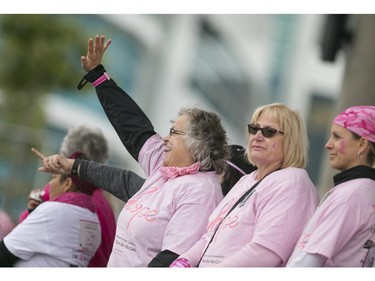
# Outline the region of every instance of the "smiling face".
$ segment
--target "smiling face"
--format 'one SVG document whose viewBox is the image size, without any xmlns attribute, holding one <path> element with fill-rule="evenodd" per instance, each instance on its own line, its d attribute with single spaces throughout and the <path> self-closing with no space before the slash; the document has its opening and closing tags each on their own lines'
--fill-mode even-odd
<svg viewBox="0 0 375 281">
<path fill-rule="evenodd" d="M 164 138 L 166 146 L 166 153 L 164 161 L 162 166 L 179 167 L 186 167 L 195 163 L 189 151 L 185 148 L 184 141 L 184 134 L 186 126 L 189 122 L 188 115 L 182 115 L 173 123 L 172 128 L 176 131 Z"/>
<path fill-rule="evenodd" d="M 251 161 L 256 164 L 259 170 L 273 170 L 281 165 L 284 156 L 283 145 L 283 140 L 284 136 L 280 133 L 276 133 L 273 137 L 267 138 L 263 136 L 260 130 L 255 134 L 249 134 L 249 144 L 248 144 L 250 155 Z M 272 115 L 268 111 L 264 111 L 259 117 L 253 124 L 260 128 L 269 127 L 273 128 L 279 131 L 282 131 L 279 124 L 275 120 Z"/>
<path fill-rule="evenodd" d="M 358 156 L 360 145 L 361 139 L 354 139 L 352 132 L 341 126 L 333 123 L 331 130 L 331 135 L 328 141 L 325 146 L 329 154 L 329 158 L 331 167 L 338 170 L 343 171 L 353 167 L 359 165 L 361 161 L 361 157 Z"/>
</svg>

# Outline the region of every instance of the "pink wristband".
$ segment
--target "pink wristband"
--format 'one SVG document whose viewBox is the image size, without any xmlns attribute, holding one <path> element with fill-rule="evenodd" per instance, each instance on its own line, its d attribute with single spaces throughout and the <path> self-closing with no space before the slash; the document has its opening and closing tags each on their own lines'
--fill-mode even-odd
<svg viewBox="0 0 375 281">
<path fill-rule="evenodd" d="M 191 267 L 190 263 L 187 259 L 183 258 L 179 258 L 175 260 L 175 261 L 171 263 L 169 267 L 180 267 L 187 268 Z"/>
<path fill-rule="evenodd" d="M 96 87 L 100 85 L 102 83 L 107 80 L 110 80 L 110 77 L 105 71 L 102 76 L 101 76 L 91 84 L 95 87 Z"/>
</svg>

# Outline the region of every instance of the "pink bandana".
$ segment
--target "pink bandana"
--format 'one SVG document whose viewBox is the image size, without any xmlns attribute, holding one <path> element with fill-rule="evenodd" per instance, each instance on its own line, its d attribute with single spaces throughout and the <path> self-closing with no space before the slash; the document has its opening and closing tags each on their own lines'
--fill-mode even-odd
<svg viewBox="0 0 375 281">
<path fill-rule="evenodd" d="M 162 167 L 160 171 L 164 179 L 176 178 L 176 177 L 185 175 L 190 174 L 194 174 L 198 172 L 200 167 L 200 162 L 197 162 L 192 165 L 188 167 Z"/>
<path fill-rule="evenodd" d="M 375 142 L 375 106 L 354 106 L 345 110 L 338 115 L 332 122 L 343 127 L 372 142 Z"/>
</svg>

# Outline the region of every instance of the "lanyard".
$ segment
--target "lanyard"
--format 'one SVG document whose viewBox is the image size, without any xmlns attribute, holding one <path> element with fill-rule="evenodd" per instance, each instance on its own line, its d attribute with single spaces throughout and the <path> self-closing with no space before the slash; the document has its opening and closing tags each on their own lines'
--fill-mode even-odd
<svg viewBox="0 0 375 281">
<path fill-rule="evenodd" d="M 198 268 L 199 266 L 208 248 L 212 242 L 214 237 L 218 230 L 221 224 L 225 219 L 240 203 L 244 203 L 253 193 L 253 191 L 260 183 L 265 177 L 262 178 L 262 179 L 257 182 L 248 190 L 241 196 L 228 212 L 225 216 L 220 222 L 216 228 L 212 236 L 203 253 L 197 265 Z"/>
</svg>

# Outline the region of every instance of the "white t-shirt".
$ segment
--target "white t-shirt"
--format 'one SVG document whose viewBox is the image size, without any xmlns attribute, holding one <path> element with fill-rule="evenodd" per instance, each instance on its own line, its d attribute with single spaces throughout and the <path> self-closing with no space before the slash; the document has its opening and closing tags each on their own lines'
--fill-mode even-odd
<svg viewBox="0 0 375 281">
<path fill-rule="evenodd" d="M 157 254 L 164 250 L 168 250 L 178 254 L 183 253 L 198 241 L 204 232 L 208 221 L 208 217 L 223 197 L 218 175 L 213 172 L 198 172 L 194 174 L 190 174 L 167 180 L 163 178 L 160 172 L 165 152 L 164 140 L 159 136 L 154 134 L 145 144 L 140 153 L 139 162 L 144 169 L 147 176 L 146 181 L 139 192 L 134 195 L 126 204 L 119 215 L 113 249 L 108 263 L 109 267 L 121 266 L 126 267 L 146 267 Z"/>
<path fill-rule="evenodd" d="M 289 264 L 293 264 L 294 260 L 301 256 L 301 252 L 312 254 L 318 254 L 327 258 L 324 266 L 329 267 L 352 267 L 371 266 L 374 264 L 375 254 L 375 180 L 361 178 L 352 180 L 339 184 L 329 191 L 324 200 L 318 208 L 304 230 L 290 259 Z"/>
<path fill-rule="evenodd" d="M 71 266 L 86 267 L 98 248 L 101 242 L 101 233 L 99 221 L 96 213 L 93 213 L 87 209 L 73 205 L 59 202 L 47 201 L 36 208 L 23 222 L 16 226 L 12 232 L 4 238 L 5 245 L 10 252 L 21 259 L 14 265 L 17 267 L 67 267 Z"/>
</svg>

